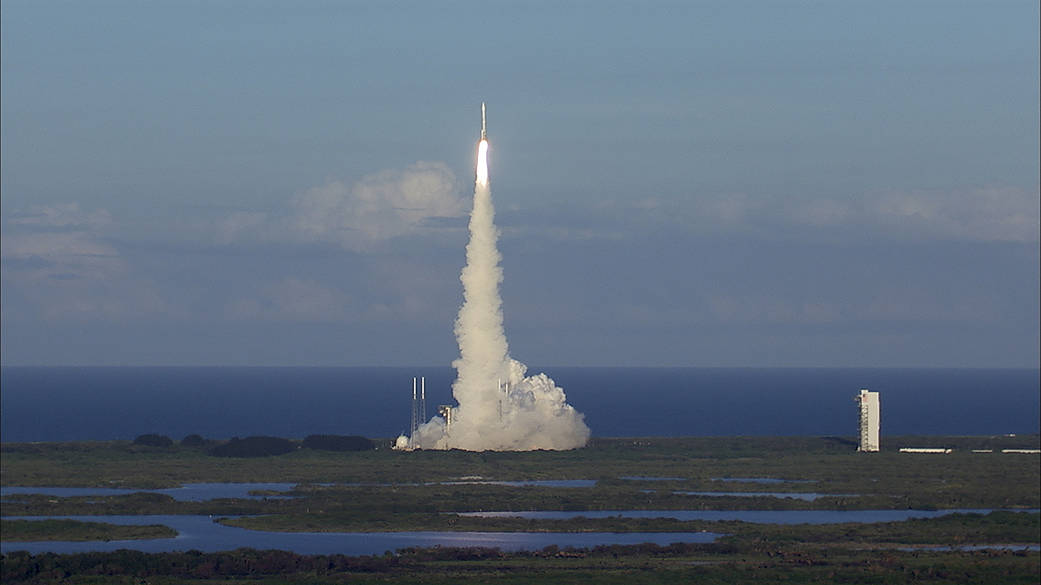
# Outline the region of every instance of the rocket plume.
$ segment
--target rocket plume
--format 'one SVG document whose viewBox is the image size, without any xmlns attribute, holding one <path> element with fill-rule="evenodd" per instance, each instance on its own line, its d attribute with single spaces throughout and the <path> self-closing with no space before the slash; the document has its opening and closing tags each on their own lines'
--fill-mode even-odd
<svg viewBox="0 0 1041 585">
<path fill-rule="evenodd" d="M 498 231 L 495 225 L 487 162 L 488 146 L 482 105 L 482 132 L 477 153 L 474 199 L 469 225 L 470 240 L 466 248 L 466 264 L 460 276 L 463 285 L 464 299 L 456 320 L 454 329 L 461 356 L 452 363 L 458 375 L 451 389 L 459 405 L 451 409 L 449 426 L 443 417 L 436 417 L 418 428 L 412 438 L 411 444 L 424 449 L 507 450 L 569 449 L 585 446 L 590 434 L 581 414 L 567 404 L 564 392 L 545 374 L 526 377 L 526 366 L 510 357 L 503 325 L 502 302 L 499 289 L 503 276 L 497 244 Z"/>
</svg>

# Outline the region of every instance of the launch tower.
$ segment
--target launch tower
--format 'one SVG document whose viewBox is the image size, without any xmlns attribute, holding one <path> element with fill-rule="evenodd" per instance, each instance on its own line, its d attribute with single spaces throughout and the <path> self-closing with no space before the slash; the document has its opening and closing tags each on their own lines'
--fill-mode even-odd
<svg viewBox="0 0 1041 585">
<path fill-rule="evenodd" d="M 865 452 L 877 452 L 880 448 L 879 434 L 880 426 L 880 408 L 879 393 L 870 391 L 866 389 L 862 389 L 855 399 L 859 404 L 859 442 L 858 451 Z"/>
</svg>

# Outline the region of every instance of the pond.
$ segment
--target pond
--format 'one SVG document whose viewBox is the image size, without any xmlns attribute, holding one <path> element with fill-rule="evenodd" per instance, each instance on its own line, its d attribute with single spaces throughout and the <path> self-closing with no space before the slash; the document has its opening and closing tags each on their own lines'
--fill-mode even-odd
<svg viewBox="0 0 1041 585">
<path fill-rule="evenodd" d="M 728 496 L 735 497 L 765 497 L 790 498 L 807 501 L 812 501 L 824 497 L 857 497 L 853 494 L 831 494 L 809 493 L 781 492 L 737 492 L 681 491 L 673 491 L 672 494 L 681 495 L 720 497 Z"/>
<path fill-rule="evenodd" d="M 710 479 L 713 481 L 747 483 L 777 484 L 786 483 L 816 483 L 816 480 L 798 480 L 756 477 L 730 477 L 724 478 L 719 477 Z"/>
<path fill-rule="evenodd" d="M 918 552 L 925 551 L 930 552 L 971 551 L 1000 550 L 1007 551 L 1041 551 L 1041 545 L 1031 544 L 991 544 L 989 545 L 962 545 L 946 546 L 942 545 L 934 546 L 900 547 L 896 549 L 907 552 Z"/>
<path fill-rule="evenodd" d="M 957 513 L 988 514 L 993 509 L 951 509 L 947 510 L 812 510 L 738 510 L 730 511 L 674 510 L 556 511 L 504 511 L 459 513 L 463 516 L 490 517 L 515 517 L 533 519 L 569 519 L 578 517 L 595 518 L 621 517 L 626 518 L 667 518 L 680 520 L 739 521 L 754 523 L 786 524 L 874 523 L 900 521 L 916 518 L 932 518 Z M 1037 512 L 1037 510 L 1020 510 L 1024 512 Z"/>
<path fill-rule="evenodd" d="M 295 487 L 295 483 L 193 483 L 174 488 L 151 489 L 101 488 L 63 487 L 0 487 L 0 498 L 15 495 L 37 494 L 61 497 L 92 496 L 117 496 L 143 492 L 169 495 L 178 501 L 190 501 L 195 502 L 226 498 L 260 499 L 274 497 L 291 497 L 289 496 L 258 496 L 250 495 L 250 491 L 268 491 L 287 492 Z"/>
<path fill-rule="evenodd" d="M 489 485 L 522 486 L 580 488 L 588 488 L 595 487 L 597 480 L 529 480 L 513 481 L 476 479 L 474 480 L 461 480 L 429 483 L 425 485 Z"/>
<path fill-rule="evenodd" d="M 37 520 L 59 518 L 127 525 L 159 524 L 169 526 L 179 533 L 175 538 L 145 540 L 70 542 L 0 542 L 0 551 L 6 553 L 22 550 L 35 554 L 47 552 L 59 553 L 102 552 L 126 549 L 148 552 L 163 552 L 197 550 L 205 552 L 227 551 L 242 547 L 285 550 L 301 554 L 377 555 L 407 547 L 495 547 L 505 551 L 536 550 L 552 545 L 563 547 L 591 547 L 600 545 L 653 543 L 663 545 L 679 542 L 692 543 L 707 543 L 715 541 L 720 535 L 708 532 L 682 533 L 661 532 L 655 533 L 537 533 L 515 532 L 387 532 L 365 533 L 288 533 L 255 531 L 216 523 L 212 517 L 204 516 L 145 515 L 141 516 L 88 516 L 10 517 L 4 518 Z"/>
</svg>

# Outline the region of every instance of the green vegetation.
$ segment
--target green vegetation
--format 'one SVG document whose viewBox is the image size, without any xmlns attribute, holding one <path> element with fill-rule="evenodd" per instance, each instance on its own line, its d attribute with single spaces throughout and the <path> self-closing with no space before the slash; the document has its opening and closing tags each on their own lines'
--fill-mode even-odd
<svg viewBox="0 0 1041 585">
<path fill-rule="evenodd" d="M 207 440 L 200 435 L 196 434 L 191 434 L 184 437 L 180 442 L 181 446 L 188 447 L 203 447 L 208 444 Z"/>
<path fill-rule="evenodd" d="M 177 536 L 177 532 L 166 526 L 156 525 L 126 526 L 95 522 L 85 522 L 63 519 L 51 519 L 47 520 L 0 520 L 0 539 L 6 542 L 53 541 L 101 541 L 143 539 L 170 538 Z"/>
<path fill-rule="evenodd" d="M 720 542 L 807 543 L 842 543 L 849 546 L 857 545 L 870 546 L 882 543 L 916 545 L 941 544 L 948 545 L 1007 544 L 1038 544 L 1041 528 L 1038 513 L 996 512 L 985 514 L 953 514 L 936 518 L 877 523 L 809 524 L 782 525 L 729 521 L 684 521 L 666 518 L 606 518 L 540 519 L 463 517 L 441 514 L 361 515 L 310 514 L 295 516 L 259 516 L 221 520 L 224 524 L 265 531 L 352 532 L 408 530 L 414 531 L 573 532 L 711 532 L 725 534 Z"/>
<path fill-rule="evenodd" d="M 217 445 L 209 450 L 209 455 L 219 457 L 267 457 L 281 455 L 294 451 L 297 447 L 292 441 L 283 438 L 264 436 L 251 436 L 244 439 L 234 437 L 228 441 Z"/>
<path fill-rule="evenodd" d="M 14 553 L 3 557 L 0 578 L 5 583 L 147 584 L 247 584 L 306 583 L 318 585 L 422 583 L 579 584 L 588 583 L 630 585 L 695 582 L 709 585 L 775 583 L 825 584 L 837 583 L 1018 584 L 1036 584 L 1039 576 L 1039 553 L 1019 550 L 955 552 L 872 550 L 826 547 L 786 547 L 726 544 L 603 546 L 587 550 L 548 548 L 539 551 L 507 554 L 494 549 L 472 548 L 406 549 L 395 555 L 348 557 L 340 555 L 303 556 L 281 551 L 257 551 L 249 549 L 207 554 L 197 552 L 150 554 L 127 551 L 66 555 L 33 555 Z"/>
<path fill-rule="evenodd" d="M 727 535 L 713 544 L 613 546 L 507 554 L 487 549 L 418 549 L 374 557 L 303 556 L 281 551 L 146 554 L 129 551 L 67 555 L 13 553 L 2 557 L 3 583 L 384 583 L 659 583 L 670 582 L 729 583 L 1037 583 L 1041 558 L 1037 552 L 1018 550 L 936 551 L 921 547 L 975 545 L 1037 545 L 1041 539 L 1041 516 L 1035 513 L 954 514 L 934 519 L 870 524 L 788 525 L 619 518 L 552 520 L 464 517 L 454 512 L 485 510 L 716 510 L 1041 508 L 1041 456 L 974 452 L 970 449 L 1038 448 L 1039 436 L 1022 437 L 914 437 L 886 439 L 893 449 L 875 454 L 856 453 L 848 438 L 676 438 L 596 439 L 585 449 L 562 452 L 498 453 L 391 451 L 383 441 L 374 451 L 326 450 L 340 440 L 310 437 L 280 455 L 215 457 L 207 450 L 232 443 L 193 438 L 166 447 L 116 442 L 2 445 L 3 485 L 157 488 L 195 482 L 283 482 L 297 484 L 292 498 L 232 499 L 183 503 L 163 494 L 75 497 L 21 495 L 4 498 L 3 515 L 197 514 L 252 515 L 222 522 L 255 529 L 289 531 L 384 531 L 407 530 L 687 532 L 708 531 Z M 517 486 L 459 482 L 460 478 L 501 480 L 596 479 L 595 487 Z M 793 498 L 688 495 L 695 491 L 831 493 L 812 502 Z M 4 520 L 5 539 L 11 531 L 41 530 L 64 540 L 93 523 L 22 526 Z M 897 454 L 898 446 L 941 446 L 957 449 L 950 455 Z M 726 482 L 720 478 L 772 478 L 781 483 Z M 104 525 L 102 538 L 117 538 Z M 164 527 L 111 527 L 120 530 Z"/>
<path fill-rule="evenodd" d="M 166 436 L 155 434 L 143 434 L 145 435 L 140 435 L 134 439 L 134 444 L 138 445 L 156 447 L 168 447 L 173 444 L 173 440 Z"/>
<path fill-rule="evenodd" d="M 572 451 L 498 452 L 431 451 L 399 452 L 389 450 L 389 441 L 379 443 L 377 450 L 358 452 L 330 452 L 300 448 L 272 458 L 214 458 L 201 449 L 181 446 L 146 448 L 127 442 L 29 443 L 0 445 L 4 486 L 172 487 L 189 482 L 404 483 L 447 481 L 465 476 L 480 476 L 499 480 L 594 479 L 613 481 L 630 476 L 683 478 L 688 488 L 696 485 L 721 487 L 710 479 L 721 477 L 761 477 L 816 481 L 812 484 L 786 484 L 782 490 L 845 493 L 874 492 L 881 481 L 884 488 L 910 491 L 936 483 L 948 471 L 959 476 L 946 478 L 957 483 L 973 482 L 977 473 L 985 475 L 981 483 L 1000 484 L 993 479 L 1037 478 L 1038 457 L 1029 455 L 973 454 L 971 448 L 1039 448 L 1039 435 L 1016 437 L 897 437 L 885 439 L 893 450 L 873 454 L 857 453 L 849 438 L 757 437 L 595 439 L 586 448 Z M 933 444 L 939 441 L 958 450 L 947 456 L 898 454 L 896 446 Z M 762 486 L 728 483 L 727 490 L 762 491 Z"/>
<path fill-rule="evenodd" d="M 4 444 L 1 451 L 4 486 L 60 486 L 156 488 L 195 482 L 284 482 L 298 484 L 298 500 L 179 502 L 164 497 L 20 498 L 4 503 L 4 514 L 193 513 L 231 514 L 252 513 L 289 514 L 321 509 L 329 513 L 354 512 L 432 513 L 480 510 L 743 509 L 873 509 L 1041 508 L 1041 457 L 1033 455 L 970 452 L 970 448 L 1035 448 L 1038 435 L 1026 437 L 966 438 L 953 437 L 889 439 L 893 445 L 922 444 L 929 440 L 958 448 L 950 455 L 913 455 L 894 452 L 856 453 L 845 438 L 680 438 L 596 439 L 585 449 L 559 452 L 479 453 L 456 451 L 396 452 L 385 447 L 368 451 L 332 451 L 296 448 L 282 455 L 261 457 L 215 457 L 194 446 L 146 447 L 125 442 Z M 499 480 L 597 479 L 596 488 L 522 487 L 495 485 L 423 485 L 432 482 L 451 482 L 467 476 Z M 791 498 L 694 496 L 678 493 L 691 491 L 778 492 L 833 494 L 811 502 Z M 800 481 L 767 485 L 722 481 L 718 478 L 769 478 Z M 632 480 L 625 477 L 676 478 L 668 481 Z"/>
<path fill-rule="evenodd" d="M 296 505 L 280 507 L 280 503 L 291 504 L 293 500 L 272 500 L 220 499 L 209 502 L 177 502 L 169 495 L 145 492 L 117 496 L 81 496 L 65 498 L 35 494 L 13 496 L 2 500 L 3 516 L 54 516 L 77 515 L 136 515 L 159 514 L 247 514 L 284 513 L 298 510 Z"/>
<path fill-rule="evenodd" d="M 366 437 L 356 436 L 324 435 L 311 435 L 302 440 L 301 447 L 307 449 L 313 449 L 333 451 L 364 451 L 376 449 L 376 443 Z"/>
<path fill-rule="evenodd" d="M 1036 513 L 1023 513 L 996 511 L 985 515 L 975 514 L 954 514 L 933 518 L 881 523 L 857 523 L 814 525 L 782 525 L 734 523 L 724 531 L 733 535 L 723 538 L 721 542 L 740 542 L 751 546 L 760 545 L 766 546 L 793 543 L 840 544 L 852 547 L 866 547 L 885 544 L 924 545 L 941 543 L 946 546 L 997 544 L 1038 544 L 1041 537 L 1041 516 Z"/>
</svg>

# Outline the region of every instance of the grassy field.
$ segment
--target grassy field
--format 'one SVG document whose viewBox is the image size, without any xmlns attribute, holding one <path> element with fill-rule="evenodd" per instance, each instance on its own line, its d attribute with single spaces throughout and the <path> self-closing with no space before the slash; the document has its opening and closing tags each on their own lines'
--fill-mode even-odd
<svg viewBox="0 0 1041 585">
<path fill-rule="evenodd" d="M 150 488 L 171 487 L 190 482 L 258 482 L 407 483 L 451 480 L 462 476 L 480 476 L 502 480 L 567 479 L 613 480 L 625 476 L 676 477 L 700 483 L 715 477 L 768 477 L 784 479 L 811 479 L 837 487 L 856 486 L 873 478 L 913 483 L 939 470 L 996 473 L 1015 468 L 1030 456 L 970 453 L 970 449 L 1039 448 L 1039 435 L 1013 437 L 886 437 L 887 450 L 876 454 L 857 453 L 851 438 L 751 437 L 593 439 L 586 448 L 569 451 L 500 452 L 432 451 L 399 452 L 390 450 L 384 440 L 379 450 L 360 452 L 333 452 L 304 449 L 276 457 L 244 458 L 212 457 L 204 449 L 175 445 L 167 448 L 139 446 L 126 441 L 59 443 L 8 443 L 0 446 L 3 468 L 1 481 L 4 486 L 82 486 Z M 952 457 L 898 454 L 897 446 L 942 446 L 956 449 Z M 965 456 L 970 465 L 949 466 L 949 459 Z M 905 472 L 902 477 L 886 471 L 894 465 Z M 814 491 L 815 486 L 802 486 L 803 491 Z M 924 466 L 921 475 L 912 471 Z"/>
<path fill-rule="evenodd" d="M 3 583 L 134 584 L 266 584 L 305 583 L 315 585 L 420 583 L 424 584 L 491 583 L 518 585 L 533 584 L 624 584 L 695 583 L 711 585 L 777 583 L 822 584 L 846 583 L 857 584 L 1036 584 L 1039 577 L 1039 555 L 1035 552 L 1008 550 L 994 551 L 938 552 L 923 550 L 881 550 L 810 546 L 640 545 L 624 547 L 611 546 L 579 551 L 551 548 L 528 553 L 505 554 L 495 550 L 450 548 L 407 550 L 392 556 L 366 557 L 318 556 L 304 557 L 283 552 L 242 550 L 211 554 L 191 553 L 144 554 L 126 551 L 104 554 L 54 555 L 8 555 L 3 558 L 0 574 Z"/>
<path fill-rule="evenodd" d="M 129 526 L 61 519 L 41 520 L 6 520 L 0 520 L 0 540 L 7 542 L 44 541 L 100 541 L 169 538 L 177 536 L 177 532 L 163 525 Z"/>
<path fill-rule="evenodd" d="M 846 438 L 676 438 L 598 439 L 585 449 L 560 452 L 480 453 L 457 451 L 398 452 L 385 449 L 363 452 L 328 452 L 303 449 L 280 456 L 252 458 L 212 457 L 202 449 L 141 447 L 124 442 L 53 444 L 6 444 L 1 447 L 3 486 L 84 486 L 150 488 L 196 482 L 297 482 L 296 499 L 178 502 L 159 494 L 137 494 L 128 496 L 65 498 L 19 496 L 3 503 L 3 515 L 108 514 L 265 514 L 298 516 L 310 513 L 352 518 L 351 528 L 365 518 L 482 510 L 873 509 L 1041 508 L 1041 455 L 972 453 L 971 448 L 1033 447 L 1039 442 L 1037 436 L 1013 438 L 929 437 L 890 439 L 893 444 L 954 446 L 956 452 L 946 455 L 919 455 L 894 452 L 857 453 Z M 438 484 L 466 477 L 500 480 L 596 479 L 595 488 Z M 812 501 L 775 497 L 711 497 L 677 493 L 702 491 L 819 493 L 831 495 Z M 721 481 L 721 478 L 765 478 L 796 481 L 767 484 Z"/>
</svg>

